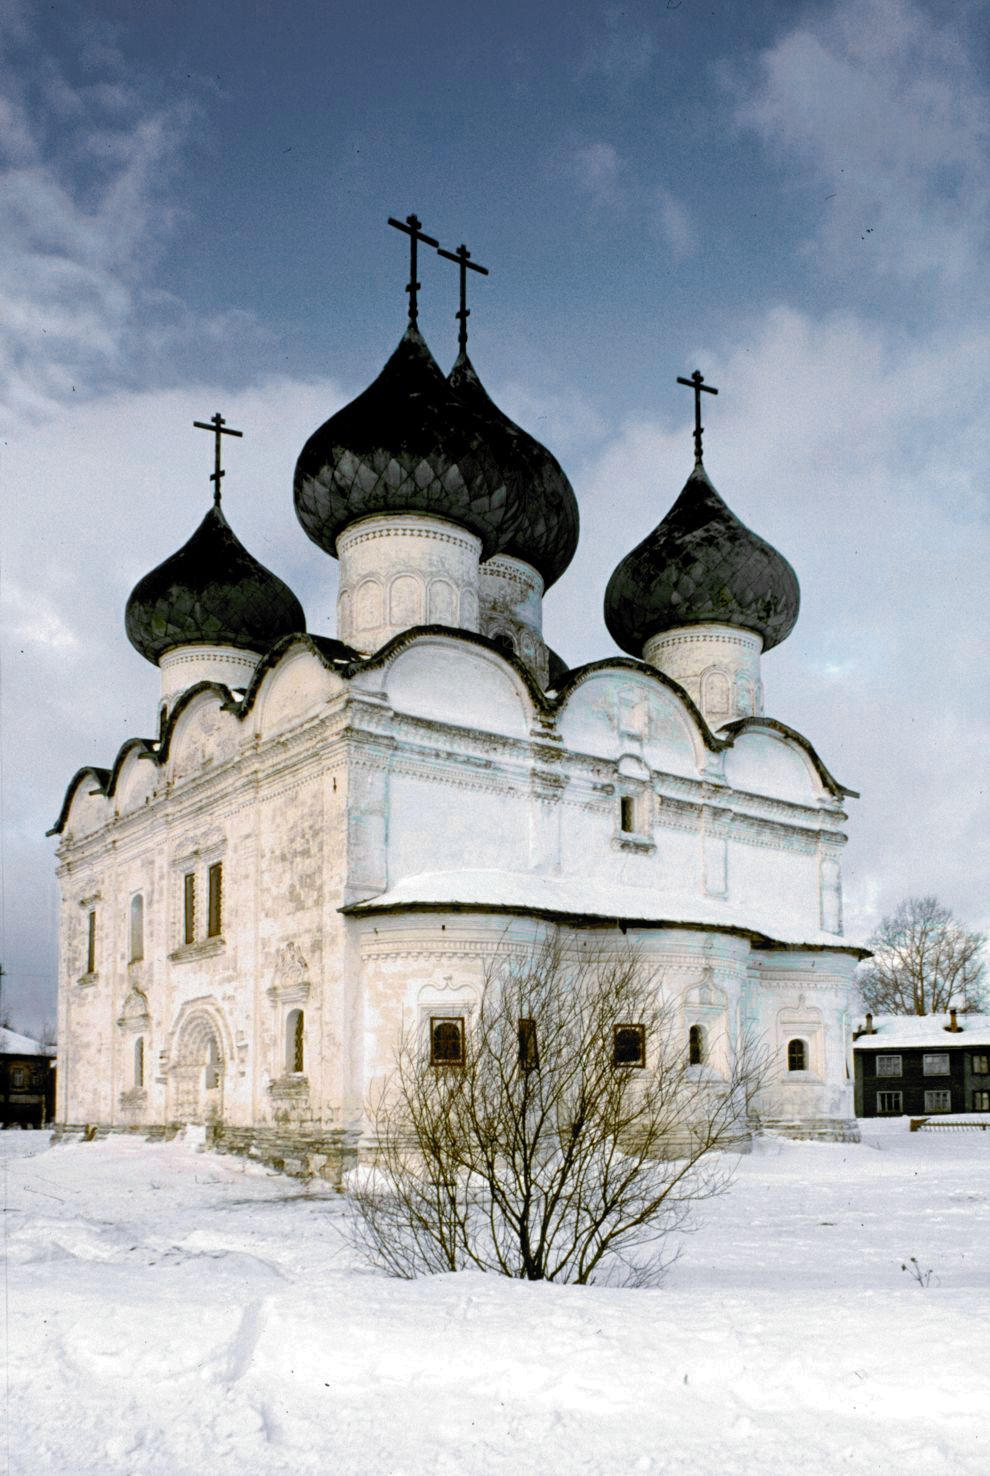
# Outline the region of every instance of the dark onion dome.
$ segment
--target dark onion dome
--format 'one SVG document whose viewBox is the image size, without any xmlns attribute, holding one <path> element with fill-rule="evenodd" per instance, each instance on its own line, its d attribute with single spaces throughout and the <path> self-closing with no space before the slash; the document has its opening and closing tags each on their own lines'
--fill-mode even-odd
<svg viewBox="0 0 990 1476">
<path fill-rule="evenodd" d="M 548 666 L 548 689 L 553 690 L 559 687 L 565 681 L 570 669 L 559 654 L 551 648 L 547 646 Z"/>
<path fill-rule="evenodd" d="M 490 427 L 492 447 L 504 471 L 511 499 L 522 508 L 521 518 L 514 530 L 500 542 L 497 552 L 519 558 L 539 570 L 547 589 L 561 576 L 571 562 L 578 544 L 579 518 L 577 502 L 569 480 L 551 452 L 508 418 L 490 398 L 465 350 L 461 351 L 447 379 L 458 394 Z"/>
<path fill-rule="evenodd" d="M 377 379 L 360 395 L 335 414 L 309 438 L 297 461 L 294 484 L 296 514 L 309 537 L 328 553 L 335 554 L 337 536 L 356 520 L 377 513 L 423 513 L 445 518 L 476 534 L 482 540 L 482 558 L 490 557 L 513 532 L 522 510 L 508 491 L 502 468 L 488 447 L 488 425 L 454 393 L 415 326 L 411 323 Z"/>
<path fill-rule="evenodd" d="M 306 630 L 304 612 L 294 594 L 280 579 L 251 556 L 233 533 L 218 504 L 213 505 L 187 543 L 138 582 L 131 594 L 126 607 L 126 633 L 133 646 L 153 664 L 172 648 L 194 644 L 231 646 L 264 652 L 285 635 Z"/>
<path fill-rule="evenodd" d="M 605 594 L 605 622 L 613 638 L 622 649 L 639 658 L 647 640 L 666 630 L 682 626 L 717 623 L 749 629 L 762 637 L 764 651 L 772 648 L 788 637 L 798 617 L 800 597 L 797 578 L 789 563 L 770 545 L 747 528 L 722 501 L 699 460 L 675 504 L 660 524 L 615 568 Z"/>
</svg>

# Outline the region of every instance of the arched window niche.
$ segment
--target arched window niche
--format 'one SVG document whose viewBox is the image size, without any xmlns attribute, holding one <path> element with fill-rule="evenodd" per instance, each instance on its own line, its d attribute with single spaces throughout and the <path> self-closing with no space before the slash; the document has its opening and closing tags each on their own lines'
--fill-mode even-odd
<svg viewBox="0 0 990 1476">
<path fill-rule="evenodd" d="M 137 892 L 131 899 L 129 921 L 129 960 L 132 964 L 144 960 L 144 905 L 143 894 Z"/>
<path fill-rule="evenodd" d="M 305 1069 L 305 1018 L 303 1009 L 296 1008 L 290 1010 L 286 1018 L 284 1045 L 284 1070 L 287 1075 L 302 1075 Z"/>
<path fill-rule="evenodd" d="M 787 1044 L 787 1069 L 791 1072 L 805 1072 L 808 1068 L 808 1042 L 802 1038 L 791 1038 Z"/>
<path fill-rule="evenodd" d="M 688 1034 L 688 1065 L 693 1066 L 700 1066 L 706 1063 L 706 1050 L 705 1031 L 703 1025 L 695 1023 L 690 1026 Z"/>
</svg>

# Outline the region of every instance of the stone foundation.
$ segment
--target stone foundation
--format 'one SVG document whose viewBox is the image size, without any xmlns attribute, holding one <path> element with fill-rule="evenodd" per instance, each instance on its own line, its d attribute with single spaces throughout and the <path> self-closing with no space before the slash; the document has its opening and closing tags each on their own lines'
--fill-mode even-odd
<svg viewBox="0 0 990 1476">
<path fill-rule="evenodd" d="M 301 1178 L 320 1178 L 342 1190 L 344 1174 L 357 1164 L 357 1135 L 342 1130 L 306 1133 L 293 1132 L 277 1127 L 235 1127 L 219 1124 L 207 1129 L 207 1146 L 216 1152 L 240 1155 L 254 1160 L 278 1172 Z"/>
<path fill-rule="evenodd" d="M 818 1119 L 766 1119 L 761 1122 L 761 1130 L 794 1140 L 859 1143 L 862 1139 L 857 1119 L 822 1118 Z"/>
</svg>

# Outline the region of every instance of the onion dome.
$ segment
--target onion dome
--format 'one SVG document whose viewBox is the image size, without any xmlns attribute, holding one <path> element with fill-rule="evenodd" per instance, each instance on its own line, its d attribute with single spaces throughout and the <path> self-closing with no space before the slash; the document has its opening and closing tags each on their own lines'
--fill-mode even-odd
<svg viewBox="0 0 990 1476">
<path fill-rule="evenodd" d="M 578 543 L 579 516 L 576 498 L 568 478 L 551 452 L 507 417 L 488 395 L 465 349 L 461 350 L 447 380 L 463 401 L 487 423 L 490 431 L 490 446 L 503 468 L 511 499 L 521 507 L 522 515 L 514 530 L 499 545 L 497 552 L 521 559 L 540 571 L 546 589 L 559 579 L 572 560 Z"/>
<path fill-rule="evenodd" d="M 511 536 L 522 512 L 518 497 L 510 495 L 502 467 L 489 448 L 489 426 L 451 388 L 412 321 L 377 379 L 359 396 L 334 415 L 309 438 L 297 461 L 294 484 L 296 514 L 309 537 L 327 552 L 335 555 L 337 535 L 356 520 L 377 513 L 423 513 L 445 518 L 476 534 L 482 541 L 482 557 L 490 557 Z"/>
<path fill-rule="evenodd" d="M 789 563 L 775 549 L 743 524 L 720 498 L 699 459 L 681 494 L 663 521 L 615 568 L 605 594 L 605 622 L 619 647 L 639 658 L 648 639 L 675 627 L 719 623 L 748 629 L 762 637 L 764 651 L 772 648 L 788 637 L 797 619 L 800 601 L 798 580 Z"/>
<path fill-rule="evenodd" d="M 548 663 L 548 690 L 554 690 L 559 688 L 568 676 L 570 669 L 561 656 L 554 649 L 547 647 Z"/>
<path fill-rule="evenodd" d="M 216 501 L 186 544 L 137 583 L 126 606 L 126 633 L 133 646 L 149 661 L 156 664 L 167 651 L 180 646 L 203 644 L 237 647 L 264 652 L 285 635 L 305 630 L 305 613 L 290 588 L 249 554 L 234 534 Z"/>
</svg>

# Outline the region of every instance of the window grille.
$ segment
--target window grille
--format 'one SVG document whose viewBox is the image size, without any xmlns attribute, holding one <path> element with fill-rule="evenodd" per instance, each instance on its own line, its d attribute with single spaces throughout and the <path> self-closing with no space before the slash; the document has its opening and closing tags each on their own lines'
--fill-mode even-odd
<svg viewBox="0 0 990 1476">
<path fill-rule="evenodd" d="M 463 1021 L 458 1018 L 445 1018 L 433 1017 L 430 1023 L 430 1063 L 435 1066 L 458 1066 L 464 1064 L 464 1032 Z"/>
<path fill-rule="evenodd" d="M 902 1077 L 902 1057 L 899 1053 L 893 1055 L 878 1055 L 876 1061 L 876 1076 L 881 1077 Z"/>
<path fill-rule="evenodd" d="M 980 1090 L 973 1093 L 973 1110 L 986 1112 L 990 1111 L 990 1091 Z"/>
<path fill-rule="evenodd" d="M 975 1075 L 990 1075 L 990 1056 L 983 1054 L 975 1054 L 972 1059 L 972 1070 Z"/>
<path fill-rule="evenodd" d="M 196 938 L 196 882 L 195 873 L 186 873 L 183 879 L 183 942 L 188 945 L 194 943 Z"/>
<path fill-rule="evenodd" d="M 789 1071 L 807 1071 L 807 1043 L 802 1039 L 793 1039 L 787 1045 L 787 1066 Z"/>
<path fill-rule="evenodd" d="M 926 1053 L 923 1057 L 923 1074 L 928 1075 L 949 1075 L 949 1053 Z"/>
<path fill-rule="evenodd" d="M 301 1074 L 304 1070 L 304 1050 L 305 1032 L 304 1011 L 295 1008 L 287 1015 L 285 1038 L 285 1068 L 287 1072 Z"/>
<path fill-rule="evenodd" d="M 688 1056 L 690 1065 L 700 1065 L 704 1063 L 705 1056 L 704 1029 L 700 1024 L 694 1024 L 689 1028 Z"/>
<path fill-rule="evenodd" d="M 948 1112 L 952 1110 L 951 1091 L 946 1089 L 937 1089 L 935 1090 L 926 1090 L 924 1094 L 924 1111 L 929 1112 Z"/>
<path fill-rule="evenodd" d="M 878 1092 L 876 1099 L 877 1112 L 881 1115 L 901 1115 L 903 1110 L 902 1103 L 903 1097 L 901 1091 L 886 1090 Z"/>
</svg>

